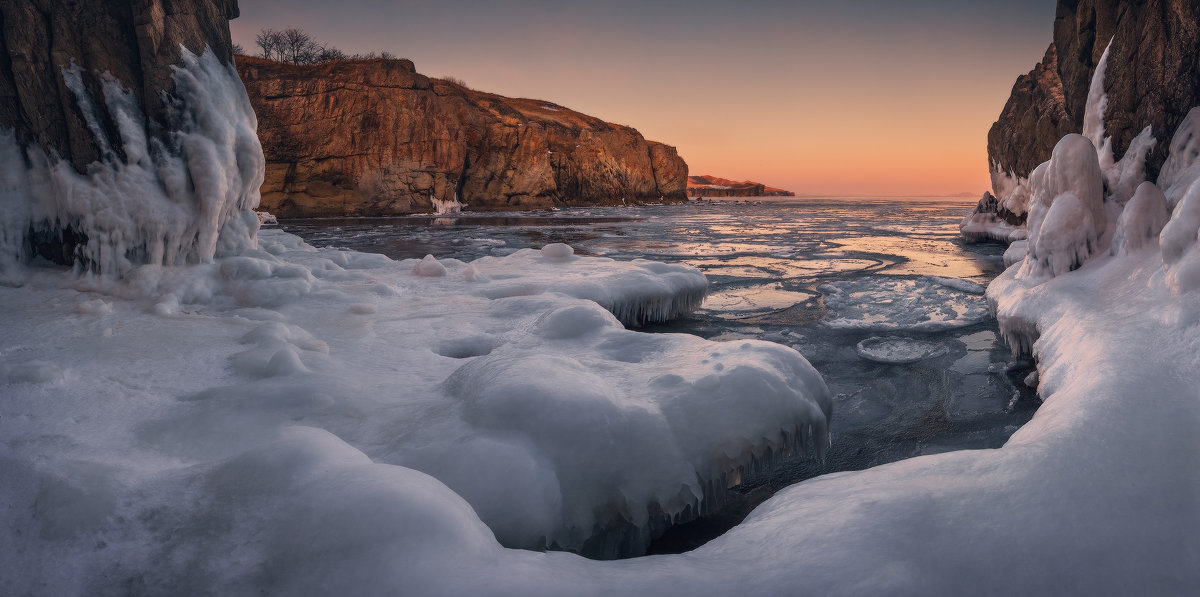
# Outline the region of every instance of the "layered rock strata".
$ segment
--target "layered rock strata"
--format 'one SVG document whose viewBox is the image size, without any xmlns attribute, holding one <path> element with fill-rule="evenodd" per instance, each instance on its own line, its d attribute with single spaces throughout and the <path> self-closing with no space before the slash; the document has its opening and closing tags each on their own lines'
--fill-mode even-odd
<svg viewBox="0 0 1200 597">
<path fill-rule="evenodd" d="M 687 192 L 690 197 L 725 197 L 766 196 L 794 196 L 793 192 L 778 188 L 766 186 L 765 184 L 752 181 L 736 181 L 709 175 L 688 176 Z"/>
<path fill-rule="evenodd" d="M 238 68 L 259 119 L 259 134 L 268 163 L 261 207 L 281 217 L 378 216 L 459 209 L 482 210 L 538 209 L 564 205 L 620 204 L 684 200 L 688 167 L 673 147 L 646 140 L 636 129 L 606 122 L 545 101 L 502 97 L 419 74 L 410 60 L 375 59 L 300 66 L 238 56 Z"/>
</svg>

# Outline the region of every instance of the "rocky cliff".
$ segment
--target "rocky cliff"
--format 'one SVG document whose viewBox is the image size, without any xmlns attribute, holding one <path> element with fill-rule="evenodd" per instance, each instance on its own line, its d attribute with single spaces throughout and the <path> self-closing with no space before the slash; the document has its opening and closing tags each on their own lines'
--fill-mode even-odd
<svg viewBox="0 0 1200 597">
<path fill-rule="evenodd" d="M 751 181 L 736 181 L 708 175 L 688 176 L 687 191 L 689 196 L 696 197 L 733 197 L 756 196 L 794 196 L 793 192 L 773 187 L 769 187 L 762 183 Z"/>
<path fill-rule="evenodd" d="M 0 2 L 0 283 L 20 283 L 22 268 L 34 255 L 115 276 L 141 263 L 178 263 L 210 260 L 222 250 L 253 245 L 256 226 L 251 209 L 257 204 L 263 157 L 254 132 L 254 115 L 233 67 L 228 20 L 239 15 L 236 0 L 21 0 Z"/>
<path fill-rule="evenodd" d="M 533 209 L 564 205 L 614 204 L 685 200 L 687 166 L 673 147 L 645 140 L 636 129 L 606 122 L 545 101 L 502 97 L 420 74 L 409 60 L 340 61 L 307 67 L 238 56 L 238 68 L 259 119 L 258 131 L 268 162 L 261 207 L 281 217 L 340 215 L 388 215 L 436 211 L 462 205 L 471 210 Z"/>
<path fill-rule="evenodd" d="M 77 65 L 81 84 L 92 98 L 102 98 L 102 73 L 132 92 L 140 106 L 152 136 L 162 139 L 171 131 L 168 105 L 162 99 L 174 89 L 173 68 L 181 63 L 181 46 L 196 55 L 208 48 L 225 64 L 233 59 L 228 22 L 240 14 L 236 0 L 8 0 L 0 3 L 0 126 L 11 130 L 21 143 L 39 146 L 71 162 L 82 173 L 88 164 L 103 159 L 104 139 L 119 139 L 119 130 L 111 112 L 99 101 L 96 122 L 90 123 L 63 71 Z M 112 149 L 123 156 L 124 148 L 119 144 Z"/>
<path fill-rule="evenodd" d="M 1142 129 L 1148 125 L 1159 144 L 1146 156 L 1145 176 L 1153 181 L 1167 156 L 1167 142 L 1190 108 L 1200 104 L 1200 4 L 1192 0 L 1061 0 L 1057 4 L 1053 40 L 1042 61 L 1029 73 L 1019 77 L 1001 114 L 988 133 L 988 152 L 994 190 L 982 199 L 976 213 L 1019 224 L 1024 222 L 1028 190 L 1024 184 L 1033 168 L 1049 158 L 1055 143 L 1067 133 L 1082 131 L 1089 84 L 1111 39 L 1104 83 L 1107 105 L 1104 111 L 1104 134 L 1111 137 L 1113 156 L 1119 161 Z"/>
</svg>

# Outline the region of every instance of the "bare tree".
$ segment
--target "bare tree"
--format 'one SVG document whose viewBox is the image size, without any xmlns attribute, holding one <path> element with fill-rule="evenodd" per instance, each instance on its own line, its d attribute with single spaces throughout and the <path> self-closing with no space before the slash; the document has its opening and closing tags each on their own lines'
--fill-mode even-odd
<svg viewBox="0 0 1200 597">
<path fill-rule="evenodd" d="M 281 32 L 268 28 L 260 31 L 256 36 L 255 42 L 260 48 L 260 57 L 265 59 L 277 61 L 283 61 L 283 36 Z"/>
<path fill-rule="evenodd" d="M 339 60 L 347 60 L 347 57 L 345 53 L 333 46 L 325 46 L 320 48 L 316 55 L 315 62 L 320 63 Z"/>
<path fill-rule="evenodd" d="M 349 56 L 334 46 L 321 44 L 301 29 L 293 28 L 278 30 L 268 28 L 262 30 L 257 34 L 255 42 L 260 49 L 259 57 L 274 61 L 298 64 L 311 64 L 350 59 L 370 59 L 375 58 L 396 59 L 391 53 L 384 51 L 378 53 L 356 54 Z"/>
<path fill-rule="evenodd" d="M 232 48 L 233 54 L 238 55 L 245 55 L 245 50 L 242 45 L 237 43 L 233 43 Z"/>
<path fill-rule="evenodd" d="M 314 64 L 318 55 L 322 48 L 310 35 L 298 28 L 290 28 L 281 31 L 283 61 L 298 64 Z"/>
</svg>

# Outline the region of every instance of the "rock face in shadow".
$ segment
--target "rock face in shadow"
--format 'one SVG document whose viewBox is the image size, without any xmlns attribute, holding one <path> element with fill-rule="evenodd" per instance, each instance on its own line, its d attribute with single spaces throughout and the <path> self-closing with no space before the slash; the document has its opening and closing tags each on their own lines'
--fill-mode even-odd
<svg viewBox="0 0 1200 597">
<path fill-rule="evenodd" d="M 88 126 L 74 92 L 67 87 L 62 71 L 77 65 L 83 85 L 93 98 L 102 98 L 100 73 L 108 73 L 139 99 L 150 135 L 165 139 L 169 120 L 162 94 L 174 88 L 172 67 L 180 63 L 181 45 L 196 55 L 210 48 L 223 63 L 233 59 L 228 20 L 239 16 L 237 0 L 5 0 L 0 5 L 0 126 L 13 131 L 20 144 L 40 147 L 48 154 L 55 154 L 73 164 L 78 171 L 103 157 L 94 128 Z M 110 139 L 119 139 L 116 125 L 104 105 L 97 105 L 99 130 Z M 113 151 L 123 153 L 119 145 Z"/>
<path fill-rule="evenodd" d="M 1192 0 L 1061 0 L 1057 3 L 1053 41 L 1042 61 L 1029 73 L 1019 77 L 1000 116 L 988 133 L 988 152 L 995 197 L 990 206 L 1006 206 L 1023 217 L 1023 207 L 1009 197 L 1018 180 L 1027 178 L 1034 167 L 1050 158 L 1052 148 L 1064 134 L 1081 131 L 1090 82 L 1106 48 L 1112 40 L 1103 87 L 1109 100 L 1104 114 L 1105 136 L 1111 136 L 1115 159 L 1120 159 L 1143 127 L 1150 126 L 1158 144 L 1146 159 L 1146 178 L 1154 180 L 1167 155 L 1167 142 L 1190 108 L 1200 104 L 1200 4 Z M 990 213 L 982 202 L 977 213 Z"/>
<path fill-rule="evenodd" d="M 684 201 L 688 167 L 673 147 L 645 140 L 636 129 L 606 122 L 545 101 L 509 98 L 473 90 L 453 82 L 429 78 L 417 72 L 411 61 L 382 59 L 347 61 L 301 66 L 239 56 L 237 65 L 259 119 L 259 136 L 268 162 L 262 194 L 262 208 L 282 217 L 393 215 L 447 210 L 461 204 L 471 210 L 537 209 L 558 206 Z"/>
</svg>

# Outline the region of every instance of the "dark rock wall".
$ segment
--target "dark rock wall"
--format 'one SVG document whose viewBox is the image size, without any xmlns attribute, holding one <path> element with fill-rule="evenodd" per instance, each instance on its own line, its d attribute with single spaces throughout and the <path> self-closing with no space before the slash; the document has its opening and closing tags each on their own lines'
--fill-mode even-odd
<svg viewBox="0 0 1200 597">
<path fill-rule="evenodd" d="M 83 83 L 94 98 L 101 98 L 99 75 L 106 71 L 139 96 L 150 133 L 163 135 L 166 118 L 161 92 L 173 89 L 172 67 L 180 62 L 180 44 L 199 55 L 207 47 L 226 63 L 233 58 L 227 20 L 238 16 L 237 0 L 2 0 L 0 10 L 0 126 L 13 130 L 21 143 L 38 146 L 71 162 L 81 173 L 88 164 L 101 158 L 101 146 L 84 120 L 73 92 L 65 86 L 62 69 L 78 65 Z M 100 124 L 110 139 L 118 138 L 113 121 L 99 101 L 97 105 Z"/>
<path fill-rule="evenodd" d="M 1105 114 L 1106 135 L 1112 136 L 1115 158 L 1120 159 L 1135 136 L 1148 124 L 1159 142 L 1147 161 L 1148 178 L 1154 179 L 1166 156 L 1166 143 L 1190 108 L 1200 104 L 1200 3 L 1195 0 L 1059 0 L 1056 11 L 1053 43 L 1042 61 L 1029 74 L 1020 76 L 1002 113 L 988 135 L 989 164 L 1025 178 L 1040 163 L 1049 158 L 1052 147 L 1065 133 L 1081 131 L 1089 86 L 1096 67 L 1111 38 L 1112 43 L 1105 80 L 1108 105 Z"/>
</svg>

